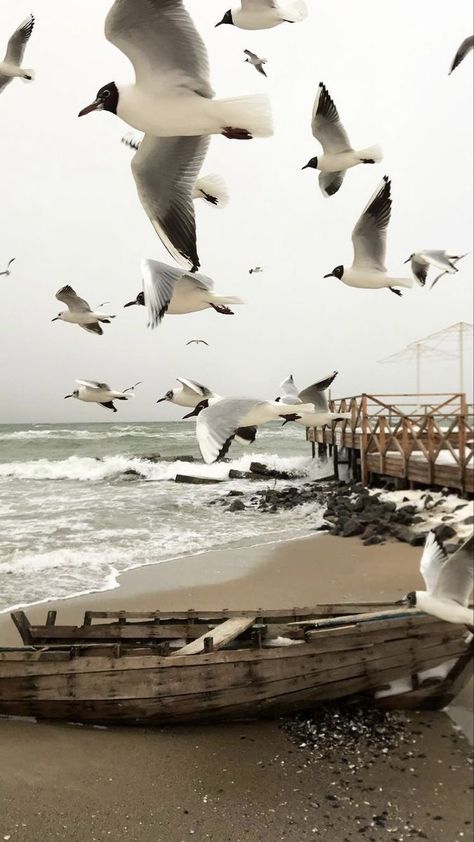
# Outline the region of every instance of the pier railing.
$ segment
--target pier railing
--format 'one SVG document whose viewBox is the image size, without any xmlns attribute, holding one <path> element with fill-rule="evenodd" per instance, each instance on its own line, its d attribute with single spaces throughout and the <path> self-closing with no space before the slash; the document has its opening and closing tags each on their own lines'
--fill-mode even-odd
<svg viewBox="0 0 474 842">
<path fill-rule="evenodd" d="M 459 488 L 462 492 L 473 491 L 474 441 L 473 407 L 467 403 L 465 393 L 443 394 L 405 394 L 401 395 L 369 394 L 330 400 L 330 411 L 337 413 L 350 413 L 351 417 L 324 429 L 316 428 L 307 432 L 310 441 L 346 448 L 352 452 L 352 465 L 359 465 L 361 481 L 368 482 L 371 473 L 397 477 L 408 481 Z"/>
</svg>

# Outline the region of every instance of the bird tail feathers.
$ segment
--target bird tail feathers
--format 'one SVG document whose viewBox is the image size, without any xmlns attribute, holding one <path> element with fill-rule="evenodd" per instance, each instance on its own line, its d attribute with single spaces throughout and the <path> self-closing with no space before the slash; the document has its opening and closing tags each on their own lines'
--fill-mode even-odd
<svg viewBox="0 0 474 842">
<path fill-rule="evenodd" d="M 229 196 L 225 180 L 219 174 L 209 174 L 199 179 L 196 185 L 196 189 L 203 195 L 199 197 L 219 209 L 223 208 L 228 204 Z"/>
<path fill-rule="evenodd" d="M 357 151 L 357 155 L 362 162 L 369 162 L 378 163 L 382 161 L 383 157 L 383 151 L 380 145 L 376 145 Z"/>
<path fill-rule="evenodd" d="M 399 279 L 392 280 L 391 285 L 395 287 L 412 288 L 414 283 L 412 278 L 399 278 Z"/>
<path fill-rule="evenodd" d="M 223 132 L 228 137 L 238 139 L 248 139 L 256 137 L 267 137 L 273 135 L 273 124 L 271 106 L 268 97 L 264 95 L 253 95 L 215 101 L 215 107 L 219 109 Z M 225 130 L 235 130 L 229 133 Z"/>
</svg>

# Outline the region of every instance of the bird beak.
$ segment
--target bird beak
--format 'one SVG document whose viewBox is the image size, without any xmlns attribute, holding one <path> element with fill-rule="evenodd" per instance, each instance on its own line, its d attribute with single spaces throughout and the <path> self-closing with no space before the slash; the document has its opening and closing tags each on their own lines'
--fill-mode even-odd
<svg viewBox="0 0 474 842">
<path fill-rule="evenodd" d="M 71 394 L 64 396 L 64 399 L 72 398 L 74 396 Z"/>
<path fill-rule="evenodd" d="M 324 279 L 332 277 L 334 277 L 333 273 L 329 273 L 329 274 L 324 275 Z"/>
<path fill-rule="evenodd" d="M 411 261 L 411 257 L 408 258 L 408 259 L 404 261 L 404 265 L 410 262 Z"/>
<path fill-rule="evenodd" d="M 405 596 L 404 598 L 395 602 L 394 604 L 398 606 L 405 606 L 409 605 L 409 602 L 407 597 Z"/>
<path fill-rule="evenodd" d="M 215 25 L 215 28 L 219 27 L 219 26 L 224 24 L 224 20 L 223 20 L 219 22 Z"/>
<path fill-rule="evenodd" d="M 56 322 L 54 321 L 59 320 L 59 317 L 56 317 L 52 319 L 51 322 Z"/>
<path fill-rule="evenodd" d="M 158 398 L 157 403 L 165 402 L 168 399 L 165 397 L 163 397 L 159 399 Z"/>
<path fill-rule="evenodd" d="M 78 117 L 84 116 L 96 110 L 101 110 L 102 106 L 102 102 L 96 99 L 94 102 L 84 108 L 79 112 Z"/>
<path fill-rule="evenodd" d="M 301 169 L 303 170 L 307 168 L 310 168 L 310 166 L 311 165 L 308 164 L 304 165 Z"/>
<path fill-rule="evenodd" d="M 124 308 L 129 308 L 127 307 L 133 306 L 137 304 L 136 300 L 134 300 L 129 302 L 124 305 Z"/>
</svg>

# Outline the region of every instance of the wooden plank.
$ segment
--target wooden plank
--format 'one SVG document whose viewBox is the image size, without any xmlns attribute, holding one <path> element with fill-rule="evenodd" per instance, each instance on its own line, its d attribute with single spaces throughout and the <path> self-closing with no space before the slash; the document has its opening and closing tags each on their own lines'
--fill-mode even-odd
<svg viewBox="0 0 474 842">
<path fill-rule="evenodd" d="M 30 626 L 30 632 L 32 641 L 46 645 L 58 643 L 105 641 L 131 641 L 196 638 L 202 635 L 203 631 L 202 625 L 192 624 L 185 625 L 171 624 L 160 624 L 140 625 L 129 623 L 112 623 L 105 625 L 88 625 L 80 627 L 68 626 Z M 213 627 L 215 623 L 205 624 L 209 630 Z"/>
<path fill-rule="evenodd" d="M 11 617 L 25 645 L 31 645 L 32 639 L 30 631 L 31 627 L 28 619 L 26 615 L 23 611 L 16 611 L 11 613 Z"/>
<path fill-rule="evenodd" d="M 356 623 L 400 619 L 410 620 L 419 617 L 427 616 L 420 609 L 400 608 L 379 612 L 361 613 L 339 617 L 335 617 L 324 619 L 311 619 L 288 623 L 289 626 L 313 626 L 319 628 L 326 628 L 334 626 L 352 625 Z"/>
<path fill-rule="evenodd" d="M 220 649 L 251 627 L 256 620 L 256 616 L 250 617 L 237 616 L 231 618 L 195 640 L 178 650 L 174 655 L 190 655 L 199 654 L 207 650 L 205 649 L 211 645 L 205 641 L 212 640 L 212 650 Z"/>
</svg>

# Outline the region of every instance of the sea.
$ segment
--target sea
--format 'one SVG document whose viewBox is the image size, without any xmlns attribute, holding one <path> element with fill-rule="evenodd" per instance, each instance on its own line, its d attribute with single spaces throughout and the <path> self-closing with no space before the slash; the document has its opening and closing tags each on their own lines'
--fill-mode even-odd
<svg viewBox="0 0 474 842">
<path fill-rule="evenodd" d="M 245 492 L 276 485 L 274 480 L 228 482 L 229 469 L 247 470 L 253 460 L 275 468 L 303 475 L 291 485 L 327 474 L 329 467 L 313 462 L 303 428 L 293 425 L 270 424 L 260 429 L 257 440 L 250 449 L 234 444 L 229 453 L 229 461 L 208 466 L 199 461 L 191 463 L 185 457 L 199 458 L 193 421 L 161 423 L 68 425 L 64 424 L 0 425 L 0 613 L 34 603 L 114 588 L 119 574 L 126 570 L 178 558 L 184 555 L 195 555 L 196 564 L 204 563 L 200 555 L 209 549 L 261 544 L 310 534 L 322 520 L 320 506 L 309 504 L 288 512 L 266 513 L 254 509 L 232 514 L 209 502 L 229 494 L 231 489 Z M 188 485 L 173 482 L 178 473 L 227 480 L 213 485 Z"/>
</svg>

